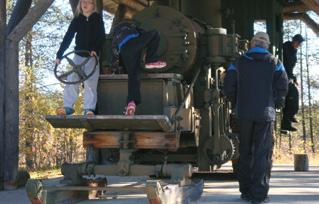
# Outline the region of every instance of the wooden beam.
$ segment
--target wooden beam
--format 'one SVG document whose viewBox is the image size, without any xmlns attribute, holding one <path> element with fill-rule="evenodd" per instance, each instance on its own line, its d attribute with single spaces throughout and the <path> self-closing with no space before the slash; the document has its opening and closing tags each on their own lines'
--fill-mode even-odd
<svg viewBox="0 0 319 204">
<path fill-rule="evenodd" d="M 55 0 L 39 0 L 36 4 L 36 5 L 32 7 L 23 19 L 19 22 L 17 26 L 15 26 L 8 36 L 8 38 L 9 40 L 19 42 L 23 37 L 32 27 L 40 18 L 46 11 L 53 2 Z"/>
<path fill-rule="evenodd" d="M 283 20 L 293 20 L 297 19 L 301 20 L 305 23 L 315 32 L 318 37 L 319 35 L 319 24 L 313 20 L 310 16 L 305 13 L 290 13 L 288 14 L 284 14 L 283 18 L 285 19 Z"/>
<path fill-rule="evenodd" d="M 305 12 L 310 10 L 310 8 L 308 8 L 305 4 L 301 3 L 291 3 L 289 4 L 283 8 L 283 13 L 301 12 Z"/>
<path fill-rule="evenodd" d="M 148 4 L 149 3 L 145 0 L 103 0 L 103 6 L 105 10 L 113 14 L 116 12 L 119 3 L 120 5 L 120 3 L 124 4 L 134 11 L 139 11 L 144 9 Z"/>
<path fill-rule="evenodd" d="M 179 142 L 178 137 L 175 133 L 153 132 L 134 132 L 132 134 L 130 147 L 137 149 L 166 149 L 174 151 L 179 147 Z M 85 148 L 89 145 L 93 145 L 94 148 L 121 148 L 122 144 L 122 136 L 121 132 L 84 132 L 83 144 Z"/>
<path fill-rule="evenodd" d="M 319 14 L 319 5 L 318 1 L 312 0 L 300 0 L 311 10 L 312 10 L 317 13 L 318 16 Z"/>
</svg>

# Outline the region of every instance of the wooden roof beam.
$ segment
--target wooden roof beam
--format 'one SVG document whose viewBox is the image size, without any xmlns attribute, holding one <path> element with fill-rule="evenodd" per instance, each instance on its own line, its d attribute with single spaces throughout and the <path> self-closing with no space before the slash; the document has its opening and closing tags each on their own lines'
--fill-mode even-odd
<svg viewBox="0 0 319 204">
<path fill-rule="evenodd" d="M 288 14 L 284 14 L 284 16 L 283 16 L 285 20 L 293 20 L 297 19 L 301 20 L 305 23 L 315 32 L 318 37 L 319 35 L 319 26 L 310 16 L 305 13 L 290 13 Z"/>
<path fill-rule="evenodd" d="M 315 12 L 319 15 L 319 4 L 318 0 L 301 0 L 309 9 L 314 11 Z"/>
<path fill-rule="evenodd" d="M 139 11 L 144 9 L 145 7 L 145 5 L 138 0 L 110 0 L 117 4 L 121 4 L 120 3 L 124 4 L 130 8 L 136 11 Z"/>
<path fill-rule="evenodd" d="M 290 3 L 286 5 L 283 9 L 284 14 L 285 13 L 300 12 L 305 12 L 311 10 L 304 4 L 299 2 L 297 3 Z"/>
</svg>

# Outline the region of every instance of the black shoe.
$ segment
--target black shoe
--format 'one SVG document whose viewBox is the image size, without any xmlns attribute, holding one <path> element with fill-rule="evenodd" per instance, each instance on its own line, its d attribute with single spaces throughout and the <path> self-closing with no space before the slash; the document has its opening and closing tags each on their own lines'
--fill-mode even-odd
<svg viewBox="0 0 319 204">
<path fill-rule="evenodd" d="M 289 120 L 294 123 L 299 123 L 299 121 L 295 118 L 297 117 L 293 117 Z"/>
<path fill-rule="evenodd" d="M 290 125 L 282 125 L 281 130 L 282 131 L 289 131 L 293 132 L 298 131 L 298 129 Z"/>
<path fill-rule="evenodd" d="M 270 202 L 269 197 L 264 198 L 266 199 L 261 200 L 255 199 L 251 200 L 251 204 L 258 204 L 269 203 Z"/>
<path fill-rule="evenodd" d="M 243 200 L 248 202 L 252 200 L 252 198 L 250 194 L 241 194 L 240 198 Z"/>
</svg>

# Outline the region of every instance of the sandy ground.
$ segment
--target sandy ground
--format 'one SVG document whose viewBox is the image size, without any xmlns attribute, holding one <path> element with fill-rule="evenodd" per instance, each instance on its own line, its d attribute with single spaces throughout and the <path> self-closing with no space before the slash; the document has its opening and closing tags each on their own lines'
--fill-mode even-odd
<svg viewBox="0 0 319 204">
<path fill-rule="evenodd" d="M 294 172 L 292 166 L 286 165 L 276 165 L 273 169 L 269 197 L 270 195 L 270 203 L 279 204 L 319 204 L 319 166 L 311 167 L 309 172 Z M 205 180 L 205 188 L 202 197 L 196 202 L 194 204 L 235 204 L 246 203 L 239 200 L 238 184 L 236 181 L 226 180 L 228 181 Z M 4 191 L 0 192 L 0 204 L 25 204 L 29 203 L 24 188 L 12 191 Z M 106 201 L 94 202 L 95 203 L 116 204 L 147 204 L 146 195 L 141 193 L 127 196 L 118 197 L 115 199 Z M 123 183 L 127 181 L 127 178 L 120 178 L 116 177 L 109 180 L 110 183 Z M 81 202 L 81 204 L 94 203 L 87 200 L 86 202 Z M 139 178 L 136 181 L 142 182 L 145 178 Z M 129 181 L 133 182 L 134 179 Z"/>
</svg>

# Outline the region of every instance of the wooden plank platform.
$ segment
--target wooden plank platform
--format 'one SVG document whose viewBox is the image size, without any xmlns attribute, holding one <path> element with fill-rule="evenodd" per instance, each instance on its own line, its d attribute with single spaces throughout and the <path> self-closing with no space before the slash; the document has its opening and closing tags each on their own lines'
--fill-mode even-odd
<svg viewBox="0 0 319 204">
<path fill-rule="evenodd" d="M 124 131 L 158 131 L 169 132 L 173 130 L 173 126 L 169 118 L 165 115 L 137 115 L 133 116 L 115 115 L 97 115 L 90 117 L 79 115 L 63 116 L 51 115 L 46 117 L 46 119 L 53 127 L 58 128 L 82 128 L 90 130 L 106 130 L 115 131 L 119 130 Z"/>
</svg>

